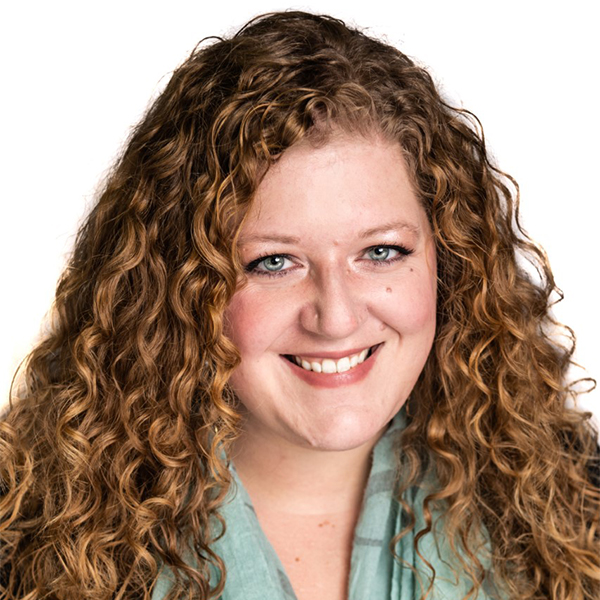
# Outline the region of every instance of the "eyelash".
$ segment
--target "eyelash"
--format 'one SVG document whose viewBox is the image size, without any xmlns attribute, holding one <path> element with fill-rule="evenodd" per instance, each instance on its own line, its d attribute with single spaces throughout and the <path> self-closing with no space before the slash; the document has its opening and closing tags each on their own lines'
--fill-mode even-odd
<svg viewBox="0 0 600 600">
<path fill-rule="evenodd" d="M 270 277 L 279 277 L 287 274 L 289 269 L 277 271 L 260 270 L 257 268 L 261 262 L 269 258 L 278 257 L 291 260 L 290 254 L 264 254 L 255 259 L 245 266 L 245 272 Z M 384 248 L 398 251 L 397 256 L 390 259 L 381 261 L 373 260 L 371 262 L 378 267 L 394 263 L 411 255 L 414 251 L 400 245 L 390 245 L 385 244 L 381 245 L 376 245 L 366 248 L 364 253 L 380 248 Z"/>
</svg>

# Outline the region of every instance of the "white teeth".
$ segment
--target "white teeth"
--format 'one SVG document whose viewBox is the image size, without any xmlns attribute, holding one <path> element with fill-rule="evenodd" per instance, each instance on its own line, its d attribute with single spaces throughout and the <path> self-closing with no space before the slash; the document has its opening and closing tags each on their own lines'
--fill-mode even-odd
<svg viewBox="0 0 600 600">
<path fill-rule="evenodd" d="M 344 372 L 349 370 L 350 368 L 350 360 L 348 357 L 344 357 L 337 362 L 337 369 L 338 373 Z"/>
<path fill-rule="evenodd" d="M 364 361 L 369 353 L 369 349 L 365 349 L 359 353 L 351 356 L 344 357 L 336 361 L 331 359 L 324 359 L 321 361 L 309 361 L 298 356 L 294 356 L 293 359 L 297 365 L 308 371 L 313 371 L 319 373 L 343 373 L 355 367 Z"/>
<path fill-rule="evenodd" d="M 322 363 L 322 372 L 325 373 L 335 373 L 337 370 L 335 361 L 330 359 L 324 359 Z"/>
</svg>

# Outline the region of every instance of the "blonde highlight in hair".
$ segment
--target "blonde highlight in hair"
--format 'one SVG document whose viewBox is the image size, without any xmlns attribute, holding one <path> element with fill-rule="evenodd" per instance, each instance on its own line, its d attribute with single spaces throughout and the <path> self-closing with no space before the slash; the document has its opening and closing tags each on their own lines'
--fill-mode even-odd
<svg viewBox="0 0 600 600">
<path fill-rule="evenodd" d="M 473 582 L 472 598 L 483 585 L 498 585 L 513 599 L 591 600 L 600 594 L 600 560 L 598 555 L 600 491 L 589 475 L 597 433 L 589 423 L 590 414 L 565 407 L 573 345 L 563 348 L 552 339 L 551 297 L 556 288 L 546 256 L 526 235 L 518 223 L 518 192 L 514 182 L 491 164 L 478 123 L 469 112 L 452 108 L 441 98 L 430 76 L 401 52 L 331 18 L 290 11 L 256 18 L 232 37 L 199 46 L 173 76 L 133 134 L 77 238 L 73 254 L 58 285 L 51 330 L 27 359 L 22 388 L 0 425 L 0 599 L 148 599 L 163 567 L 174 575 L 168 599 L 217 598 L 223 590 L 227 567 L 210 547 L 225 527 L 218 512 L 230 484 L 227 455 L 239 427 L 236 399 L 226 383 L 241 357 L 224 332 L 224 311 L 239 284 L 242 271 L 234 242 L 262 175 L 288 147 L 309 138 L 325 143 L 333 128 L 360 135 L 380 134 L 400 145 L 433 229 L 438 257 L 438 325 L 434 348 L 408 403 L 410 419 L 397 453 L 400 467 L 399 499 L 410 523 L 393 544 L 414 527 L 414 509 L 403 500 L 404 491 L 432 472 L 439 484 L 425 499 L 426 531 L 417 532 L 416 543 L 433 528 L 431 508 L 439 505 L 445 513 L 444 530 L 464 572 Z M 485 569 L 478 553 L 482 529 L 490 538 L 492 569 Z M 535 266 L 540 277 L 531 276 L 521 262 L 524 256 Z"/>
</svg>

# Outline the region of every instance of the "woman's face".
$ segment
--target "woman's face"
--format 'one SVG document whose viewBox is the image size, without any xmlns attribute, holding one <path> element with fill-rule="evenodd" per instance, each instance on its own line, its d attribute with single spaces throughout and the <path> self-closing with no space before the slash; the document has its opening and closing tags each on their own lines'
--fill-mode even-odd
<svg viewBox="0 0 600 600">
<path fill-rule="evenodd" d="M 305 142 L 288 149 L 264 177 L 240 235 L 240 253 L 248 274 L 248 283 L 236 292 L 226 313 L 227 333 L 240 350 L 241 360 L 229 382 L 241 401 L 247 418 L 245 433 L 302 446 L 328 450 L 349 450 L 376 439 L 407 399 L 427 359 L 434 339 L 436 307 L 436 266 L 435 247 L 427 217 L 411 186 L 400 147 L 381 140 L 335 134 L 325 146 L 317 148 Z"/>
</svg>

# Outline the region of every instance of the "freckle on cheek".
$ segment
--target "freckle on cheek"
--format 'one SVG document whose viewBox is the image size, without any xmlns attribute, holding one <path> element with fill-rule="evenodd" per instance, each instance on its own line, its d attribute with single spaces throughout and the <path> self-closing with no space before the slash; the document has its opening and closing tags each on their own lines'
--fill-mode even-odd
<svg viewBox="0 0 600 600">
<path fill-rule="evenodd" d="M 387 289 L 386 287 L 386 292 L 389 293 L 393 292 L 392 291 L 392 288 L 388 287 Z"/>
</svg>

